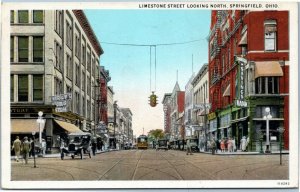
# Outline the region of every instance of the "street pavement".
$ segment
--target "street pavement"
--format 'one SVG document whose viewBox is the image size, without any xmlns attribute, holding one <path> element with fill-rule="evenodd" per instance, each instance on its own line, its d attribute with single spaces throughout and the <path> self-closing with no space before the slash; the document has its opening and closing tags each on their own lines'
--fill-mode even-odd
<svg viewBox="0 0 300 192">
<path fill-rule="evenodd" d="M 279 154 L 263 155 L 253 155 L 245 153 L 241 154 L 213 155 L 205 153 L 196 153 L 189 155 L 182 151 L 168 150 L 170 151 L 147 149 L 149 150 L 129 150 L 113 151 L 97 154 L 91 158 L 85 155 L 82 160 L 77 155 L 74 160 L 69 156 L 65 156 L 65 160 L 61 160 L 58 154 L 45 156 L 53 158 L 36 158 L 37 169 L 33 167 L 33 159 L 29 159 L 29 164 L 26 164 L 12 160 L 11 179 L 14 181 L 36 181 L 40 180 L 49 181 L 57 181 L 86 180 L 92 181 L 99 180 L 283 180 L 288 179 L 289 154 L 282 155 L 283 165 L 279 165 Z"/>
</svg>

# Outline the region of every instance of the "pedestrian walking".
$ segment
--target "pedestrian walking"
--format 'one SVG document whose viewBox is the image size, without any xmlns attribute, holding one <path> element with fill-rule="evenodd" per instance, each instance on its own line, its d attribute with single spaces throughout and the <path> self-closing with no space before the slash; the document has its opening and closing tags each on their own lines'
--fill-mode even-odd
<svg viewBox="0 0 300 192">
<path fill-rule="evenodd" d="M 190 142 L 190 141 L 188 138 L 186 142 L 187 150 L 186 148 L 187 152 L 186 155 L 190 155 L 188 154 L 192 155 L 191 147 Z"/>
<path fill-rule="evenodd" d="M 29 140 L 31 147 L 29 154 L 29 157 L 34 156 L 35 156 L 34 146 L 35 144 L 34 145 L 34 140 L 31 138 L 30 137 L 30 142 Z"/>
<path fill-rule="evenodd" d="M 97 144 L 94 138 L 92 141 L 92 148 L 93 156 L 97 155 L 96 154 L 96 150 Z"/>
<path fill-rule="evenodd" d="M 25 164 L 28 164 L 29 152 L 31 148 L 31 145 L 29 141 L 28 142 L 28 137 L 24 137 L 24 142 L 23 140 L 22 147 L 23 157 L 25 161 Z"/>
<path fill-rule="evenodd" d="M 243 136 L 243 137 L 240 142 L 241 142 L 240 147 L 242 151 L 246 151 L 247 144 L 247 140 L 245 136 Z"/>
<path fill-rule="evenodd" d="M 233 151 L 236 152 L 236 146 L 235 137 L 233 137 L 232 141 Z"/>
<path fill-rule="evenodd" d="M 215 155 L 216 145 L 215 141 L 214 140 L 213 138 L 210 143 L 212 152 L 212 155 Z"/>
<path fill-rule="evenodd" d="M 223 138 L 220 143 L 221 152 L 225 152 L 225 142 Z"/>
<path fill-rule="evenodd" d="M 42 139 L 41 148 L 43 157 L 44 155 L 45 157 L 46 151 L 46 143 L 45 139 Z"/>
<path fill-rule="evenodd" d="M 15 153 L 15 159 L 18 163 L 19 159 L 19 158 L 21 150 L 21 144 L 22 144 L 20 140 L 19 141 L 19 136 L 16 136 L 16 138 L 13 143 L 12 147 L 12 151 L 13 149 Z"/>
<path fill-rule="evenodd" d="M 220 144 L 220 140 L 217 139 L 216 142 L 216 151 L 218 154 L 218 151 L 221 151 Z"/>
<path fill-rule="evenodd" d="M 228 140 L 227 139 L 228 152 L 233 152 L 232 138 L 231 140 L 230 136 Z"/>
</svg>

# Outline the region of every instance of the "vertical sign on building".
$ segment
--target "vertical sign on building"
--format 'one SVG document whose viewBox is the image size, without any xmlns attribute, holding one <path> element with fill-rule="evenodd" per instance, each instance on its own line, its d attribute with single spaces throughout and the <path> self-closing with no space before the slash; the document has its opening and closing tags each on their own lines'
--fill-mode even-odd
<svg viewBox="0 0 300 192">
<path fill-rule="evenodd" d="M 236 85 L 237 90 L 236 90 L 238 94 L 236 95 L 237 97 L 235 103 L 236 106 L 239 107 L 247 107 L 247 101 L 246 103 L 244 96 L 245 98 L 245 84 L 244 79 L 245 71 L 245 66 L 247 62 L 248 61 L 244 58 L 240 57 L 235 57 L 236 62 L 238 62 L 239 66 L 239 75 L 237 77 L 237 82 L 239 82 L 237 86 Z"/>
</svg>

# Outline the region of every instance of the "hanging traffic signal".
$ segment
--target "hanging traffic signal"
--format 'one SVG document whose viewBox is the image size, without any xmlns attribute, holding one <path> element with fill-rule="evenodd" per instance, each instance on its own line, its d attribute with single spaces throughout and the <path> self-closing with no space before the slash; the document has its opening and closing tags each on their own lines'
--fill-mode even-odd
<svg viewBox="0 0 300 192">
<path fill-rule="evenodd" d="M 150 94 L 149 100 L 150 98 L 149 102 L 151 103 L 149 103 L 151 107 L 155 107 L 157 104 L 157 97 L 154 93 L 153 91 L 151 96 Z"/>
</svg>

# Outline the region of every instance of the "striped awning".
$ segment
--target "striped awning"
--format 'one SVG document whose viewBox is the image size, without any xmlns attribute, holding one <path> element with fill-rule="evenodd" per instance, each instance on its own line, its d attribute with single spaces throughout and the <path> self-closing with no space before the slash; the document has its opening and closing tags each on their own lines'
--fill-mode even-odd
<svg viewBox="0 0 300 192">
<path fill-rule="evenodd" d="M 241 46 L 247 45 L 247 30 L 242 36 L 240 41 L 239 41 L 238 45 Z"/>
<path fill-rule="evenodd" d="M 259 77 L 268 77 L 283 76 L 283 72 L 281 67 L 278 61 L 267 61 L 265 62 L 255 62 L 255 79 Z"/>
<path fill-rule="evenodd" d="M 32 132 L 36 132 L 37 134 L 39 131 L 39 124 L 37 123 L 37 119 L 11 119 L 11 133 L 14 134 L 32 134 Z M 43 132 L 43 126 L 41 126 L 41 132 Z"/>
<path fill-rule="evenodd" d="M 230 83 L 226 88 L 223 94 L 223 97 L 228 96 L 230 96 Z"/>
<path fill-rule="evenodd" d="M 72 133 L 83 133 L 76 125 L 66 122 L 59 120 L 54 120 L 59 126 L 67 131 L 67 132 Z"/>
</svg>

